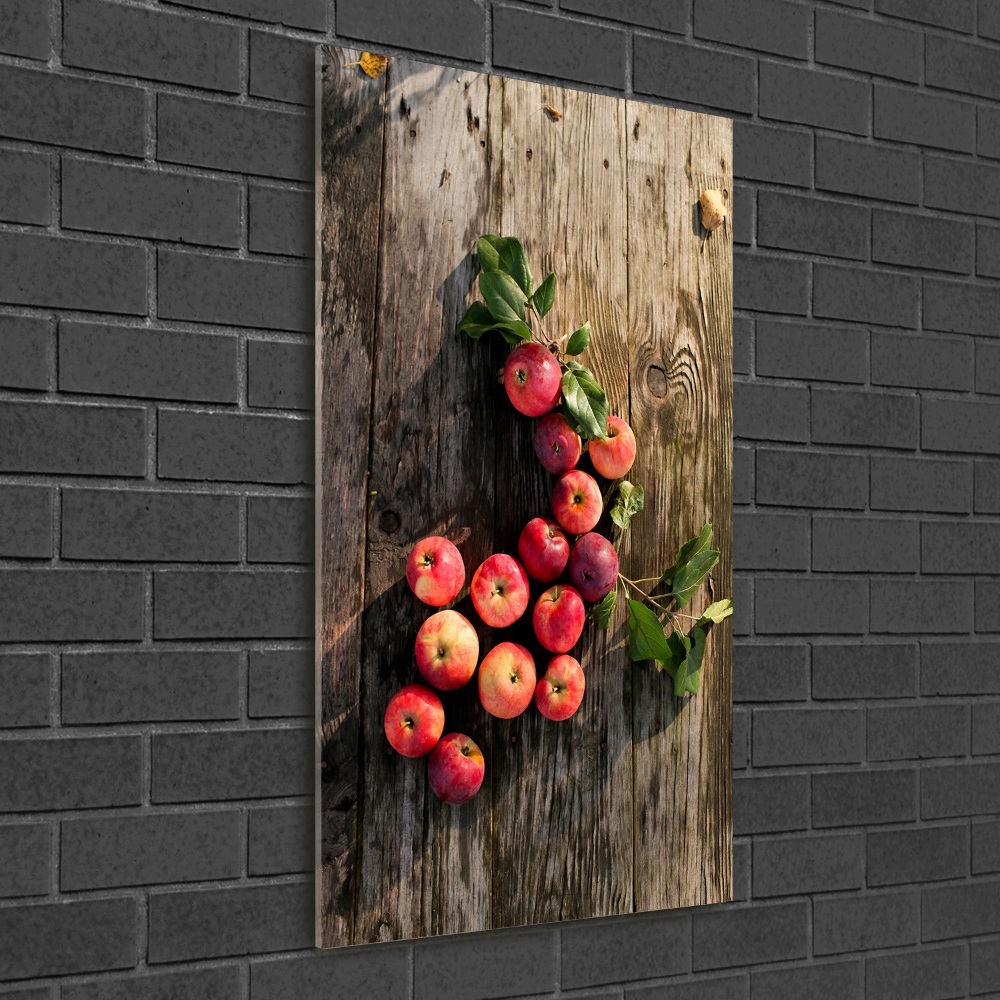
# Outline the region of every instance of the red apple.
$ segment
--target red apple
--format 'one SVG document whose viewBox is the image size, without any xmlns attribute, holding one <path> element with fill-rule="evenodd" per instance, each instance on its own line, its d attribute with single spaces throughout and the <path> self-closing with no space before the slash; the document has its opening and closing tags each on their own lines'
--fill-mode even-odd
<svg viewBox="0 0 1000 1000">
<path fill-rule="evenodd" d="M 617 552 L 609 540 L 598 533 L 590 532 L 577 539 L 571 550 L 569 562 L 569 575 L 572 582 L 586 601 L 595 602 L 604 598 L 616 585 L 619 567 Z"/>
<path fill-rule="evenodd" d="M 543 716 L 554 721 L 562 721 L 574 714 L 581 704 L 585 691 L 585 675 L 581 665 L 576 659 L 568 655 L 558 655 L 549 662 L 545 675 L 538 681 L 535 691 L 535 704 Z"/>
<path fill-rule="evenodd" d="M 555 520 L 539 517 L 530 520 L 519 535 L 518 551 L 521 561 L 530 577 L 540 582 L 550 582 L 556 579 L 565 568 L 569 557 L 570 545 L 566 536 Z"/>
<path fill-rule="evenodd" d="M 483 783 L 485 768 L 483 755 L 477 744 L 469 737 L 457 732 L 444 736 L 435 747 L 428 761 L 428 778 L 431 787 L 436 796 L 446 803 L 454 805 L 465 803 L 475 796 Z"/>
<path fill-rule="evenodd" d="M 600 519 L 603 507 L 601 491 L 593 477 L 579 469 L 575 469 L 566 473 L 557 481 L 553 490 L 552 501 L 553 512 L 560 525 L 570 534 L 579 535 L 591 531 Z"/>
<path fill-rule="evenodd" d="M 456 690 L 466 684 L 474 674 L 479 654 L 479 641 L 475 629 L 466 617 L 454 610 L 443 610 L 433 614 L 423 622 L 418 631 L 415 646 L 415 655 L 419 671 L 424 680 L 439 690 L 446 691 Z"/>
<path fill-rule="evenodd" d="M 531 702 L 536 682 L 535 664 L 530 653 L 524 646 L 510 642 L 502 642 L 488 652 L 480 665 L 478 682 L 480 701 L 487 712 L 499 718 L 509 719 L 521 714 Z"/>
<path fill-rule="evenodd" d="M 546 590 L 537 600 L 533 613 L 533 625 L 535 634 L 542 646 L 550 652 L 567 653 L 579 640 L 585 622 L 586 612 L 582 597 L 574 587 L 566 584 L 558 584 Z"/>
<path fill-rule="evenodd" d="M 521 617 L 527 607 L 529 596 L 529 581 L 524 569 L 512 556 L 502 553 L 491 555 L 478 567 L 473 576 L 470 591 L 473 604 L 484 623 L 492 627 L 506 627 Z"/>
<path fill-rule="evenodd" d="M 534 436 L 534 450 L 543 467 L 552 474 L 560 475 L 576 467 L 582 452 L 582 444 L 580 436 L 574 431 L 565 415 L 558 412 L 552 412 L 544 416 L 536 426 Z"/>
<path fill-rule="evenodd" d="M 422 684 L 412 684 L 404 687 L 390 699 L 384 715 L 384 728 L 387 739 L 396 751 L 407 757 L 420 757 L 427 753 L 438 743 L 444 728 L 444 710 L 441 700 L 434 691 Z"/>
<path fill-rule="evenodd" d="M 451 541 L 441 536 L 430 536 L 417 542 L 409 554 L 406 565 L 406 577 L 412 591 L 421 601 L 432 606 L 441 607 L 451 602 L 457 597 L 465 583 L 465 567 L 460 552 Z"/>
<path fill-rule="evenodd" d="M 632 467 L 636 454 L 636 441 L 630 426 L 619 416 L 609 416 L 605 430 L 606 440 L 595 439 L 591 441 L 588 447 L 590 457 L 595 470 L 602 476 L 608 479 L 616 479 L 624 476 Z"/>
<path fill-rule="evenodd" d="M 504 383 L 508 397 L 515 409 L 528 416 L 540 416 L 551 410 L 559 400 L 562 375 L 558 360 L 547 348 L 533 341 L 527 341 L 514 348 L 509 355 L 504 367 Z"/>
</svg>

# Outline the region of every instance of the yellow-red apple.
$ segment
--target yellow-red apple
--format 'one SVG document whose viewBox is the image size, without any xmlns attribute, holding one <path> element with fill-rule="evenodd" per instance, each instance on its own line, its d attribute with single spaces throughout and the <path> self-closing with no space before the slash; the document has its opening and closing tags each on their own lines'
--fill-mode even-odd
<svg viewBox="0 0 1000 1000">
<path fill-rule="evenodd" d="M 558 412 L 551 412 L 544 416 L 536 425 L 533 441 L 535 453 L 543 467 L 549 472 L 555 475 L 560 475 L 576 467 L 582 453 L 582 444 L 580 436 L 574 431 L 565 415 Z"/>
<path fill-rule="evenodd" d="M 521 617 L 527 607 L 530 594 L 527 574 L 519 562 L 510 555 L 499 553 L 490 556 L 478 567 L 473 575 L 470 590 L 473 605 L 485 624 L 494 627 L 506 627 Z"/>
<path fill-rule="evenodd" d="M 619 567 L 617 552 L 609 540 L 598 533 L 590 532 L 577 539 L 571 550 L 569 562 L 569 575 L 572 582 L 586 601 L 595 602 L 604 598 L 616 585 Z"/>
<path fill-rule="evenodd" d="M 450 603 L 457 597 L 465 583 L 465 566 L 460 552 L 450 540 L 441 536 L 429 536 L 417 542 L 409 554 L 406 565 L 406 578 L 413 593 L 423 602 L 432 606 L 441 607 Z"/>
<path fill-rule="evenodd" d="M 568 539 L 555 520 L 537 517 L 527 523 L 519 536 L 518 551 L 522 564 L 531 578 L 541 582 L 550 582 L 556 579 L 565 568 L 569 557 L 570 547 Z"/>
<path fill-rule="evenodd" d="M 562 721 L 574 714 L 581 704 L 585 691 L 585 675 L 581 665 L 574 657 L 567 655 L 558 655 L 549 662 L 545 675 L 538 681 L 535 691 L 535 703 L 542 715 L 548 719 L 555 721 Z"/>
<path fill-rule="evenodd" d="M 467 736 L 458 732 L 445 735 L 435 747 L 428 761 L 428 778 L 432 790 L 438 798 L 449 804 L 456 805 L 465 803 L 475 796 L 483 783 L 485 768 L 483 755 L 477 744 Z"/>
<path fill-rule="evenodd" d="M 441 700 L 435 692 L 423 684 L 412 684 L 404 687 L 390 699 L 384 715 L 384 731 L 389 742 L 396 751 L 407 757 L 420 757 L 427 753 L 438 743 L 444 728 L 444 710 Z"/>
<path fill-rule="evenodd" d="M 465 616 L 454 610 L 446 609 L 433 614 L 423 622 L 418 631 L 415 644 L 415 656 L 418 668 L 423 679 L 437 689 L 444 691 L 456 690 L 466 684 L 474 674 L 479 654 L 479 641 L 475 629 Z"/>
<path fill-rule="evenodd" d="M 502 719 L 509 719 L 521 714 L 531 702 L 536 684 L 536 675 L 534 661 L 529 651 L 524 646 L 505 640 L 487 653 L 480 665 L 478 682 L 480 702 L 488 713 Z"/>
<path fill-rule="evenodd" d="M 570 534 L 580 535 L 592 530 L 600 519 L 603 507 L 601 491 L 595 479 L 584 471 L 574 468 L 558 479 L 553 489 L 552 500 L 553 513 L 561 526 Z"/>
<path fill-rule="evenodd" d="M 528 340 L 514 348 L 510 353 L 504 366 L 504 383 L 507 394 L 512 404 L 519 412 L 532 417 L 540 416 L 552 410 L 560 398 L 562 374 L 557 358 L 542 345 Z"/>
<path fill-rule="evenodd" d="M 566 653 L 577 643 L 584 627 L 586 612 L 582 597 L 575 587 L 567 584 L 558 584 L 544 591 L 536 602 L 533 613 L 533 628 L 538 641 L 549 652 Z"/>
<path fill-rule="evenodd" d="M 609 416 L 605 430 L 606 440 L 595 439 L 590 442 L 588 448 L 591 461 L 596 471 L 602 476 L 608 479 L 616 479 L 624 476 L 632 467 L 636 454 L 636 441 L 630 426 L 619 416 Z"/>
</svg>

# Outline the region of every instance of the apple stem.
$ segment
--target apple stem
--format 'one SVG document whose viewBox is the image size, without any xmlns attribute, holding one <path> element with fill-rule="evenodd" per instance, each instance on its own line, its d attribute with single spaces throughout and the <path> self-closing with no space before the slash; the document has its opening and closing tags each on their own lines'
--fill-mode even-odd
<svg viewBox="0 0 1000 1000">
<path fill-rule="evenodd" d="M 634 582 L 619 572 L 619 579 L 630 588 L 643 597 L 642 598 L 666 613 L 669 609 L 658 602 L 657 597 L 667 596 L 661 595 L 651 596 L 644 591 Z"/>
</svg>

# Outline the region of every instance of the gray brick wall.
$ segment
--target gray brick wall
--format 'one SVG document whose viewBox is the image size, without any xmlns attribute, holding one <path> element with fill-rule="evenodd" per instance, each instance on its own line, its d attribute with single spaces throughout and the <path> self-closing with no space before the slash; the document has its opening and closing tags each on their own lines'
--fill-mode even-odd
<svg viewBox="0 0 1000 1000">
<path fill-rule="evenodd" d="M 34 0 L 0 2 L 0 676 L 0 997 L 39 1000 L 277 1000 L 285 998 L 688 1000 L 931 1000 L 1000 994 L 1000 224 L 1000 5 L 990 0 Z M 313 49 L 322 40 L 354 43 L 665 101 L 735 117 L 735 678 L 734 905 L 325 953 L 311 950 L 312 287 Z"/>
</svg>

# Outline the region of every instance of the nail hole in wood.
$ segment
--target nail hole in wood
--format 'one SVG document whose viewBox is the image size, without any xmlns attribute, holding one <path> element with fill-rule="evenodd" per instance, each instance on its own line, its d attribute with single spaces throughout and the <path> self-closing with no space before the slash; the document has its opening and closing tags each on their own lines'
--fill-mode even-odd
<svg viewBox="0 0 1000 1000">
<path fill-rule="evenodd" d="M 388 534 L 394 533 L 400 526 L 400 518 L 396 512 L 389 510 L 384 510 L 379 517 L 379 526 L 382 531 Z"/>
</svg>

